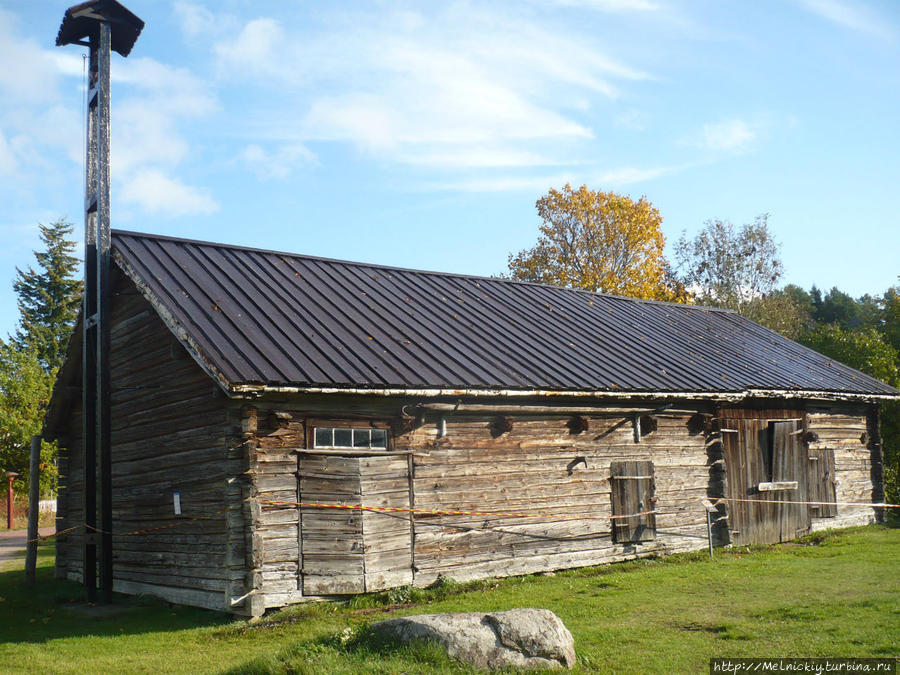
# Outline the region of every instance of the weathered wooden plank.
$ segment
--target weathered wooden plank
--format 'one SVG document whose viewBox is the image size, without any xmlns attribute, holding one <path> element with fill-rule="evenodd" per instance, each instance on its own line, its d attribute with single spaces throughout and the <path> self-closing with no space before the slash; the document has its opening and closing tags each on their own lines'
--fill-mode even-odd
<svg viewBox="0 0 900 675">
<path fill-rule="evenodd" d="M 411 568 L 407 565 L 404 569 L 386 570 L 366 573 L 364 579 L 364 584 L 367 592 L 373 592 L 401 586 L 411 585 L 413 582 L 413 574 Z"/>
<path fill-rule="evenodd" d="M 323 554 L 308 555 L 304 552 L 302 571 L 305 583 L 308 577 L 311 581 L 317 576 L 327 576 L 342 575 L 346 576 L 357 575 L 361 577 L 364 573 L 364 557 L 361 552 L 353 555 Z"/>
<path fill-rule="evenodd" d="M 232 607 L 226 607 L 222 590 L 212 591 L 205 591 L 186 588 L 178 588 L 157 584 L 118 579 L 114 579 L 113 586 L 114 591 L 127 594 L 140 595 L 149 595 L 159 597 L 169 602 L 188 605 L 222 611 L 229 611 Z"/>
<path fill-rule="evenodd" d="M 443 566 L 435 568 L 420 567 L 420 571 L 415 575 L 414 586 L 429 586 L 441 575 L 460 581 L 466 581 L 488 577 L 500 577 L 526 574 L 549 570 L 556 570 L 617 562 L 655 555 L 662 549 L 655 543 L 651 542 L 647 546 L 628 553 L 624 552 L 621 547 L 611 547 L 602 550 L 518 558 L 505 558 L 471 564 L 466 563 L 454 566 Z"/>
<path fill-rule="evenodd" d="M 303 590 L 304 595 L 321 596 L 355 594 L 365 592 L 365 583 L 363 573 L 358 574 L 325 576 L 319 575 L 308 578 L 304 575 Z"/>
</svg>

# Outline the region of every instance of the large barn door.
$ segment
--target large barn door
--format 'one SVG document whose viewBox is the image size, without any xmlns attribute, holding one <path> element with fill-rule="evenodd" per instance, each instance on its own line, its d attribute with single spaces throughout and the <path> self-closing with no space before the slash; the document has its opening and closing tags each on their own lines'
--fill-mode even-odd
<svg viewBox="0 0 900 675">
<path fill-rule="evenodd" d="M 807 503 L 807 491 L 808 461 L 804 445 L 800 442 L 799 435 L 802 429 L 798 421 L 770 423 L 768 431 L 770 436 L 769 441 L 772 445 L 772 479 L 769 490 L 763 491 L 760 498 L 783 502 L 799 502 L 795 504 L 775 504 L 777 522 L 779 526 L 779 541 L 789 541 L 809 532 L 810 522 L 809 509 Z"/>
<path fill-rule="evenodd" d="M 791 540 L 807 532 L 809 528 L 809 512 L 805 504 L 766 503 L 771 502 L 807 502 L 807 487 L 808 461 L 805 447 L 798 437 L 802 426 L 798 419 L 782 420 L 760 417 L 735 417 L 723 417 L 721 422 L 726 468 L 728 502 L 729 526 L 734 543 L 743 545 L 772 543 Z M 753 414 L 753 411 L 727 411 L 733 415 Z"/>
</svg>

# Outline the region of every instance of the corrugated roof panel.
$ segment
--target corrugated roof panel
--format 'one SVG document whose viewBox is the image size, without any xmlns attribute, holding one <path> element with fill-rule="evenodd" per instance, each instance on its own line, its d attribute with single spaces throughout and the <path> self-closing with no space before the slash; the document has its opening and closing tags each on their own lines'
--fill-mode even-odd
<svg viewBox="0 0 900 675">
<path fill-rule="evenodd" d="M 128 232 L 113 231 L 113 248 L 169 317 L 188 334 L 203 358 L 229 383 L 337 387 L 534 389 L 568 391 L 733 392 L 754 389 L 813 391 L 862 394 L 897 394 L 896 390 L 728 311 L 638 300 L 506 280 L 400 269 Z"/>
</svg>

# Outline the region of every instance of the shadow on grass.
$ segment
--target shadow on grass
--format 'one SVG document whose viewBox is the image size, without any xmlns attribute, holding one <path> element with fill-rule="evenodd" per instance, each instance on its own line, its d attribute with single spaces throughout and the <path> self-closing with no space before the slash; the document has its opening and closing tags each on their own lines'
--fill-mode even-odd
<svg viewBox="0 0 900 675">
<path fill-rule="evenodd" d="M 393 673 L 397 672 L 462 673 L 474 672 L 473 669 L 451 659 L 442 646 L 435 642 L 419 641 L 409 644 L 401 644 L 375 635 L 365 623 L 352 628 L 347 628 L 342 632 L 293 646 L 273 654 L 255 658 L 226 671 L 224 675 L 281 675 L 285 673 L 355 673 L 360 672 Z"/>
<path fill-rule="evenodd" d="M 234 621 L 231 617 L 223 613 L 172 605 L 156 598 L 115 594 L 112 607 L 108 609 L 99 605 L 95 611 L 88 605 L 84 587 L 78 583 L 54 578 L 53 559 L 53 545 L 40 548 L 35 585 L 26 583 L 23 566 L 16 561 L 0 570 L 0 642 L 38 643 L 61 638 L 88 636 L 108 636 L 179 630 L 224 624 Z"/>
</svg>

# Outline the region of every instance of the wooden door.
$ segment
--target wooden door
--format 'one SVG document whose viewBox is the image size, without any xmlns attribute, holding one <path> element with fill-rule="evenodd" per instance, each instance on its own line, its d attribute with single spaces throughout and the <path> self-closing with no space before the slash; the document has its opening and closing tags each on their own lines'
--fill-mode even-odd
<svg viewBox="0 0 900 675">
<path fill-rule="evenodd" d="M 656 504 L 654 467 L 651 461 L 613 461 L 610 470 L 612 513 L 613 517 L 612 524 L 613 542 L 618 543 L 639 543 L 656 539 L 655 502 Z"/>
<path fill-rule="evenodd" d="M 363 534 L 365 557 L 365 591 L 369 592 L 413 584 L 413 554 L 412 549 L 413 535 L 411 516 L 408 510 L 411 506 L 410 455 L 392 453 L 360 458 L 360 477 L 361 491 L 365 505 L 389 509 L 400 509 L 396 511 L 368 511 L 363 513 Z"/>
<path fill-rule="evenodd" d="M 299 550 L 302 594 L 314 596 L 363 593 L 412 584 L 413 578 L 412 531 L 409 511 L 411 492 L 410 485 L 409 456 L 404 453 L 353 454 L 348 456 L 307 452 L 300 455 L 298 477 L 300 502 L 342 505 L 349 508 L 305 507 L 301 509 Z M 375 507 L 368 510 L 351 507 Z"/>
<path fill-rule="evenodd" d="M 790 541 L 809 532 L 810 520 L 807 495 L 808 463 L 806 449 L 799 438 L 802 428 L 798 422 L 775 422 L 769 424 L 769 441 L 772 445 L 772 484 L 776 487 L 761 494 L 760 498 L 783 502 L 798 502 L 794 504 L 781 503 L 774 505 L 776 517 L 779 528 L 779 538 L 775 541 Z M 781 485 L 789 485 L 796 483 L 796 487 L 777 487 Z"/>
<path fill-rule="evenodd" d="M 810 513 L 811 517 L 825 518 L 837 516 L 835 476 L 835 457 L 834 450 L 829 448 L 819 448 L 815 449 L 809 448 L 809 454 L 808 491 L 809 501 L 822 503 L 810 505 Z"/>
<path fill-rule="evenodd" d="M 791 540 L 806 533 L 809 528 L 809 511 L 805 504 L 788 504 L 771 502 L 805 502 L 807 498 L 807 452 L 798 435 L 802 427 L 799 419 L 780 420 L 763 417 L 753 418 L 723 417 L 721 422 L 726 468 L 727 496 L 734 501 L 727 502 L 732 542 L 743 545 L 773 543 Z"/>
<path fill-rule="evenodd" d="M 303 594 L 311 596 L 361 593 L 365 591 L 365 567 L 362 511 L 349 509 L 302 507 L 300 517 L 300 586 Z M 329 455 L 301 454 L 299 458 L 298 485 L 301 502 L 361 506 L 362 501 L 359 458 Z"/>
</svg>

